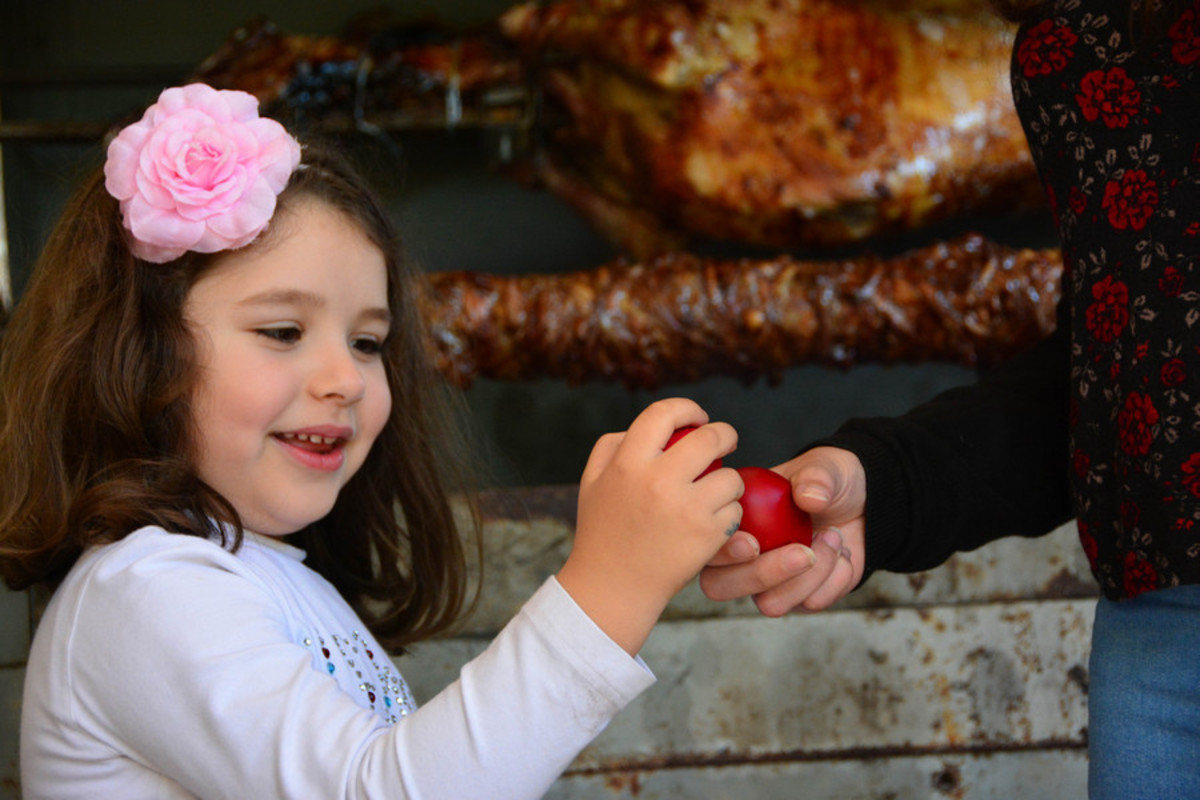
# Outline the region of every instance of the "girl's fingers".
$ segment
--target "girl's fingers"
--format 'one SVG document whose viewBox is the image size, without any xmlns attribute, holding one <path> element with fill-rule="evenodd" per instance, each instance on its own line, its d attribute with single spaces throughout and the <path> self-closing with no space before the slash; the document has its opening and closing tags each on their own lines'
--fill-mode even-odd
<svg viewBox="0 0 1200 800">
<path fill-rule="evenodd" d="M 590 454 L 581 477 L 581 483 L 591 483 L 609 465 L 625 437 L 625 433 L 608 433 L 599 437 Z"/>
<path fill-rule="evenodd" d="M 703 425 L 709 421 L 707 415 L 699 405 L 690 399 L 676 397 L 656 401 L 645 408 L 631 423 L 628 432 L 630 437 L 636 441 L 654 441 L 657 445 L 657 449 L 661 449 L 675 430 L 682 427 Z"/>
<path fill-rule="evenodd" d="M 688 477 L 695 481 L 709 481 L 713 473 L 705 474 L 717 460 L 722 459 L 736 449 L 738 438 L 735 429 L 726 422 L 710 422 L 702 425 L 674 442 L 667 451 L 661 454 L 664 464 L 688 465 Z M 729 470 L 731 476 L 734 470 Z"/>
<path fill-rule="evenodd" d="M 747 563 L 753 561 L 760 553 L 757 540 L 751 535 L 745 531 L 740 530 L 735 532 L 717 553 L 709 563 L 709 567 L 716 567 Z"/>
</svg>

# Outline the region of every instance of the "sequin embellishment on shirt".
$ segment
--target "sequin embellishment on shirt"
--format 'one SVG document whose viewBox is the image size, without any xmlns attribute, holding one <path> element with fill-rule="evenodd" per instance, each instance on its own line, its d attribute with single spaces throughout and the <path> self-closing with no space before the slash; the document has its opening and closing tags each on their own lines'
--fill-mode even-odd
<svg viewBox="0 0 1200 800">
<path fill-rule="evenodd" d="M 407 684 L 385 653 L 378 653 L 357 630 L 348 635 L 328 634 L 328 638 L 318 635 L 315 642 L 311 637 L 304 638 L 304 645 L 319 653 L 324 662 L 324 669 L 344 687 L 353 685 L 369 707 L 390 723 L 394 723 L 417 709 Z"/>
</svg>

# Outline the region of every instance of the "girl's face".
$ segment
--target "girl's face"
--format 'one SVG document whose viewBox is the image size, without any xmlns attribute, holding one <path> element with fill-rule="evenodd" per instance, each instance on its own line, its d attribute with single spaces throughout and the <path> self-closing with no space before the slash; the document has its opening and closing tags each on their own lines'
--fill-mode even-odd
<svg viewBox="0 0 1200 800">
<path fill-rule="evenodd" d="M 284 536 L 328 515 L 342 487 L 359 469 L 388 418 L 392 402 L 380 351 L 389 330 L 386 265 L 382 254 L 347 216 L 318 201 L 303 199 L 272 223 L 278 228 L 265 243 L 223 256 L 190 290 L 183 311 L 197 338 L 200 375 L 194 406 L 198 476 L 232 503 L 249 531 Z"/>
</svg>

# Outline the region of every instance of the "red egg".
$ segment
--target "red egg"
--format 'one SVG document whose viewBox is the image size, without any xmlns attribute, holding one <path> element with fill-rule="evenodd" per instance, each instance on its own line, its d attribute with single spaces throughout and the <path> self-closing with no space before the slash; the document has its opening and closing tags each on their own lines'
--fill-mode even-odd
<svg viewBox="0 0 1200 800">
<path fill-rule="evenodd" d="M 798 507 L 793 501 L 790 481 L 774 471 L 757 467 L 744 467 L 736 469 L 745 484 L 745 491 L 739 501 L 744 511 L 740 527 L 755 536 L 759 543 L 760 552 L 766 552 L 790 543 L 799 543 L 811 547 L 813 534 L 812 520 L 809 514 Z"/>
</svg>

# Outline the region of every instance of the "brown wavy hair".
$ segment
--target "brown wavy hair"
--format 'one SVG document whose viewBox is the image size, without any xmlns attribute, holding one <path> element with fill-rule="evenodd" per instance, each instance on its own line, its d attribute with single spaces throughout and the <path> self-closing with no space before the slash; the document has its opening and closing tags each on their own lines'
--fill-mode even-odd
<svg viewBox="0 0 1200 800">
<path fill-rule="evenodd" d="M 232 548 L 240 545 L 243 531 L 236 510 L 194 472 L 191 399 L 198 375 L 193 336 L 182 315 L 189 289 L 221 256 L 189 253 L 168 264 L 148 264 L 130 254 L 117 202 L 107 194 L 98 170 L 69 201 L 0 340 L 0 576 L 11 589 L 57 585 L 86 547 L 119 540 L 141 526 L 156 525 L 176 533 L 204 537 L 222 534 L 216 520 L 232 525 Z M 468 498 L 472 475 L 459 425 L 462 403 L 431 365 L 418 306 L 423 276 L 403 252 L 388 213 L 349 162 L 325 142 L 304 145 L 302 163 L 277 201 L 280 215 L 302 197 L 315 198 L 346 214 L 385 255 L 392 326 L 383 359 L 392 397 L 392 414 L 361 468 L 341 492 L 330 514 L 288 538 L 309 553 L 306 562 L 339 590 L 385 647 L 395 651 L 450 627 L 468 607 L 474 594 L 469 556 L 480 552 L 479 523 Z"/>
</svg>

